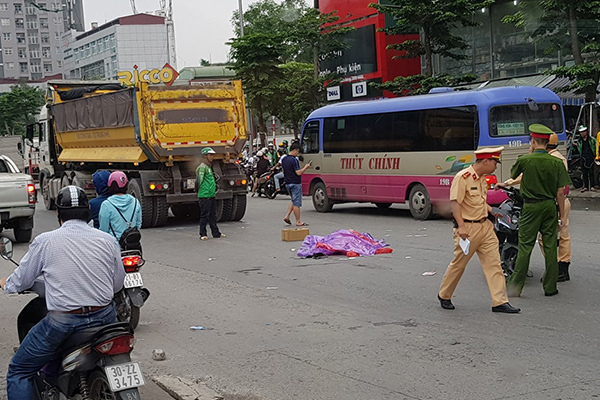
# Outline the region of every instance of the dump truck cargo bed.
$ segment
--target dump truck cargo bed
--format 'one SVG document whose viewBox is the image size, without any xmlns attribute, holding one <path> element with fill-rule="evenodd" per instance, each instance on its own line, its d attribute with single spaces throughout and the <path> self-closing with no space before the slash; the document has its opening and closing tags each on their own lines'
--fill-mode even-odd
<svg viewBox="0 0 600 400">
<path fill-rule="evenodd" d="M 56 137 L 62 149 L 59 156 L 60 162 L 113 162 L 141 163 L 147 160 L 155 162 L 187 161 L 198 155 L 202 147 L 212 146 L 218 154 L 239 154 L 246 140 L 244 99 L 240 81 L 218 81 L 195 86 L 155 87 L 146 85 L 67 101 L 51 106 L 51 112 L 54 116 Z"/>
</svg>

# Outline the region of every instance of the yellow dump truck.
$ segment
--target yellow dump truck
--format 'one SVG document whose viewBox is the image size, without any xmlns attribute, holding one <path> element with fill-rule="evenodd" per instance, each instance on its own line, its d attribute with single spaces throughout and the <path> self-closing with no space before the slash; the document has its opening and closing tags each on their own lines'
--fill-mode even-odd
<svg viewBox="0 0 600 400">
<path fill-rule="evenodd" d="M 216 151 L 213 167 L 217 181 L 218 221 L 240 220 L 245 214 L 247 187 L 246 177 L 237 162 L 246 140 L 246 113 L 241 81 L 227 80 L 197 82 L 193 85 L 153 86 L 140 82 L 134 87 L 124 88 L 117 82 L 95 81 L 48 81 L 46 100 L 36 126 L 32 126 L 28 133 L 31 138 L 36 132 L 39 136 L 40 188 L 46 209 L 54 209 L 57 193 L 62 187 L 72 184 L 84 188 L 92 198 L 95 194 L 92 178 L 94 171 L 102 169 L 123 171 L 130 177 L 129 193 L 138 199 L 142 206 L 143 227 L 162 226 L 167 222 L 169 207 L 177 218 L 198 218 L 195 170 L 199 162 L 202 148 L 209 146 Z"/>
</svg>

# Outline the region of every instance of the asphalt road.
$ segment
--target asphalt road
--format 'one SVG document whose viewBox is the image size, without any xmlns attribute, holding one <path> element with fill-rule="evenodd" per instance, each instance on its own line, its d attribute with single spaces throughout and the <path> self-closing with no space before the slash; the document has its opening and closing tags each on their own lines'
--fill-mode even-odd
<svg viewBox="0 0 600 400">
<path fill-rule="evenodd" d="M 133 358 L 139 361 L 148 377 L 167 374 L 201 380 L 221 393 L 257 400 L 368 399 L 591 399 L 600 397 L 599 364 L 598 306 L 597 229 L 600 224 L 600 213 L 585 205 L 572 211 L 573 263 L 570 282 L 559 284 L 560 295 L 546 299 L 539 281 L 544 265 L 539 250 L 535 250 L 530 265 L 535 277 L 529 279 L 521 298 L 510 299 L 512 304 L 523 309 L 522 315 L 492 314 L 489 293 L 477 259 L 472 260 L 454 296 L 455 311 L 441 310 L 435 295 L 452 253 L 451 224 L 446 220 L 414 221 L 409 212 L 396 206 L 384 211 L 367 204 L 336 205 L 331 213 L 317 214 L 306 197 L 302 220 L 310 224 L 311 234 L 323 235 L 347 227 L 387 241 L 395 251 L 391 254 L 354 258 L 335 256 L 318 259 L 300 259 L 295 254 L 301 242 L 281 242 L 282 219 L 289 198 L 274 199 L 249 198 L 248 214 L 241 222 L 219 224 L 228 237 L 199 242 L 196 223 L 170 219 L 167 227 L 143 231 L 144 254 L 148 263 L 143 267 L 144 281 L 152 294 L 142 311 Z M 0 296 L 2 311 L 0 321 L 0 375 L 4 375 L 16 341 L 15 316 L 27 300 L 24 296 Z M 57 227 L 54 213 L 40 209 L 36 214 L 36 234 Z M 151 359 L 152 349 L 165 349 L 168 360 L 158 362 Z M 143 398 L 168 398 L 150 386 Z M 0 259 L 0 275 L 10 273 L 11 266 Z M 15 246 L 18 260 L 26 250 L 25 245 Z M 189 326 L 203 325 L 207 330 L 192 331 Z M 433 276 L 421 275 L 436 270 Z"/>
</svg>

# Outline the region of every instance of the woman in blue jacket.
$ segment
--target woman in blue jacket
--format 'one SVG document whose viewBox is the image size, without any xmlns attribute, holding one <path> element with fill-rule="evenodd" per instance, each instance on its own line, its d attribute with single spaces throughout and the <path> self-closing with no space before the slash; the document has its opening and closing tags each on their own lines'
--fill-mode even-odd
<svg viewBox="0 0 600 400">
<path fill-rule="evenodd" d="M 138 200 L 127 193 L 128 180 L 125 174 L 121 171 L 115 171 L 109 175 L 108 186 L 111 196 L 101 204 L 99 216 L 100 225 L 99 229 L 112 235 L 119 241 L 124 231 L 131 227 L 136 227 L 140 230 L 142 223 L 142 213 L 141 206 Z"/>
</svg>

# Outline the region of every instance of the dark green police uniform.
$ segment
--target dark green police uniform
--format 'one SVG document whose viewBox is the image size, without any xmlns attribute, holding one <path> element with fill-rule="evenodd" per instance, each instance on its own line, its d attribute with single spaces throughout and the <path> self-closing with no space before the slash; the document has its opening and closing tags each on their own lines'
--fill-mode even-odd
<svg viewBox="0 0 600 400">
<path fill-rule="evenodd" d="M 561 160 L 548 154 L 546 150 L 536 149 L 533 153 L 519 157 L 511 169 L 511 178 L 515 180 L 522 172 L 521 191 L 524 203 L 520 219 L 518 253 L 514 273 L 510 278 L 507 286 L 509 296 L 520 296 L 525 282 L 531 255 L 538 233 L 542 234 L 545 259 L 545 273 L 542 283 L 546 295 L 552 295 L 557 293 L 558 266 L 556 245 L 558 228 L 558 214 L 556 206 L 556 197 L 558 189 L 570 184 L 570 178 Z M 532 137 L 547 138 L 554 132 L 542 124 L 534 124 L 529 127 Z"/>
</svg>

